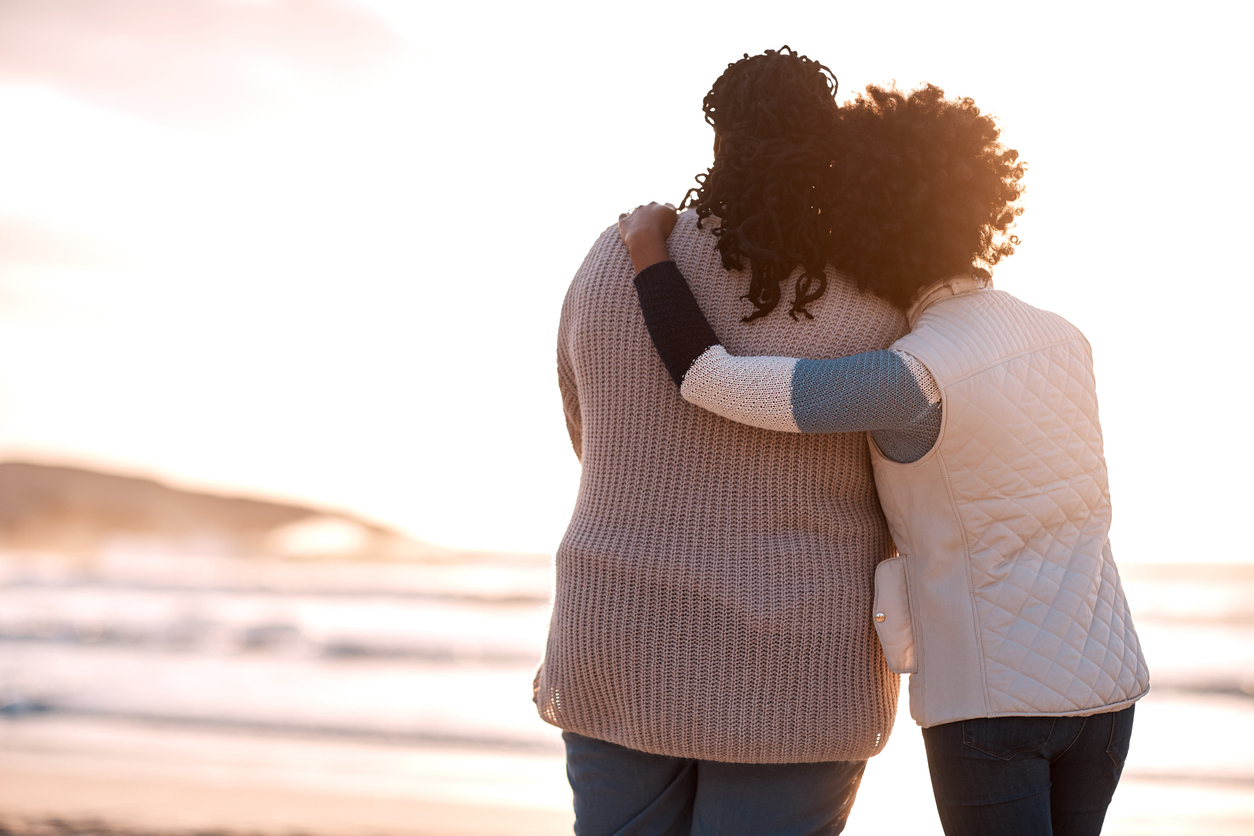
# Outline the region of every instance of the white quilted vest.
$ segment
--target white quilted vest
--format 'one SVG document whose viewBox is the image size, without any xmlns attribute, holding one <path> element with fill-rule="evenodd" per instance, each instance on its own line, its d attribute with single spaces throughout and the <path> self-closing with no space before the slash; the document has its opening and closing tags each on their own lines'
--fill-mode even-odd
<svg viewBox="0 0 1254 836">
<path fill-rule="evenodd" d="M 911 311 L 912 332 L 892 346 L 924 362 L 943 393 L 943 422 L 935 447 L 919 461 L 902 464 L 887 459 L 871 444 L 877 487 L 900 556 L 879 564 L 873 619 L 891 669 L 910 674 L 910 714 L 923 727 L 972 718 L 1021 715 L 1085 715 L 1123 708 L 1148 692 L 1149 678 L 1108 542 L 1111 508 L 1089 345 L 1080 332 L 1060 316 L 1034 308 L 975 279 L 955 279 L 937 286 Z"/>
</svg>

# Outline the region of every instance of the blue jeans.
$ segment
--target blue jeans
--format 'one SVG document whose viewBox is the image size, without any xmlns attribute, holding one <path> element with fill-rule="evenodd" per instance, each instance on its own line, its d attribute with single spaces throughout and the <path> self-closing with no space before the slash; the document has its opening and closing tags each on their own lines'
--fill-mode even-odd
<svg viewBox="0 0 1254 836">
<path fill-rule="evenodd" d="M 1134 706 L 1122 710 L 1085 717 L 1005 717 L 959 721 L 923 729 L 923 733 L 935 798 L 946 835 L 956 836 L 1098 836 L 1108 807 L 1120 777 L 1129 748 Z"/>
<path fill-rule="evenodd" d="M 844 827 L 867 761 L 796 764 L 737 764 L 654 755 L 569 732 L 562 732 L 567 754 L 567 773 L 574 794 L 575 836 L 764 836 L 809 836 L 813 834 L 839 834 Z"/>
</svg>

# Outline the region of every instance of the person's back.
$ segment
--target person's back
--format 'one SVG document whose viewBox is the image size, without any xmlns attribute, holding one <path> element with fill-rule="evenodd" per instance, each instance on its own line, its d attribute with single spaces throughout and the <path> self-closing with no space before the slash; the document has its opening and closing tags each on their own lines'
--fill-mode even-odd
<svg viewBox="0 0 1254 836">
<path fill-rule="evenodd" d="M 1111 509 L 1091 353 L 1083 335 L 1066 320 L 989 287 L 989 267 L 1012 253 L 1024 167 L 1015 151 L 998 143 L 1000 129 L 969 99 L 950 99 L 930 84 L 909 94 L 872 85 L 843 111 L 844 156 L 832 158 L 833 180 L 849 186 L 822 209 L 843 245 L 832 260 L 905 310 L 912 331 L 888 350 L 816 361 L 775 356 L 754 357 L 724 347 L 663 245 L 674 209 L 653 203 L 619 223 L 639 275 L 634 279 L 644 319 L 668 372 L 685 400 L 733 420 L 796 434 L 869 430 L 878 488 L 900 555 L 879 564 L 874 620 L 893 669 L 910 675 L 911 710 L 923 733 L 938 811 L 946 834 L 1098 834 L 1129 750 L 1136 701 L 1148 691 L 1148 675 L 1107 538 Z"/>
<path fill-rule="evenodd" d="M 559 337 L 559 372 L 571 435 L 584 470 L 570 527 L 557 553 L 557 584 L 548 643 L 537 698 L 542 717 L 560 728 L 646 752 L 726 762 L 793 763 L 865 759 L 882 749 L 894 719 L 898 681 L 887 669 L 868 617 L 875 565 L 893 551 L 874 488 L 865 438 L 860 434 L 799 435 L 764 431 L 725 420 L 683 402 L 655 354 L 635 299 L 629 254 L 612 227 L 599 239 L 576 276 L 565 300 Z M 691 211 L 680 217 L 668 247 L 731 352 L 821 358 L 885 348 L 906 330 L 901 312 L 830 271 L 827 292 L 807 306 L 815 318 L 794 320 L 781 312 L 745 324 L 740 278 L 724 269 L 708 224 L 700 231 Z"/>
<path fill-rule="evenodd" d="M 911 715 L 925 728 L 977 718 L 1087 715 L 1126 708 L 1148 691 L 1148 674 L 1109 545 L 1111 505 L 1090 347 L 1081 332 L 1059 315 L 1037 309 L 974 278 L 956 277 L 922 297 L 910 313 L 913 330 L 894 345 L 928 368 L 947 416 L 929 454 L 911 463 L 898 463 L 873 450 L 876 483 L 901 557 L 883 564 L 877 577 L 876 618 L 892 669 L 910 673 Z M 892 639 L 907 634 L 913 639 L 906 648 Z"/>
</svg>

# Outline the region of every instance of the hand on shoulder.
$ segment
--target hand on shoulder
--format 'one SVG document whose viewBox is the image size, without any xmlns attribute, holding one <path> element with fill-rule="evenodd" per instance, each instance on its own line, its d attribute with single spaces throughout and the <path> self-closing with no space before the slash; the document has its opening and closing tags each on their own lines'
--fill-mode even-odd
<svg viewBox="0 0 1254 836">
<path fill-rule="evenodd" d="M 677 214 L 674 205 L 651 202 L 619 216 L 618 229 L 621 238 L 628 249 L 637 274 L 650 265 L 670 259 L 666 246 L 666 240 L 676 224 Z"/>
</svg>

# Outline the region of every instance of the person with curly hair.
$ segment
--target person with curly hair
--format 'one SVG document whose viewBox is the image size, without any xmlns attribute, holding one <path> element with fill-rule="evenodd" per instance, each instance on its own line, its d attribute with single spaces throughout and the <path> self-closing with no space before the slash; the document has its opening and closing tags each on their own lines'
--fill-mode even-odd
<svg viewBox="0 0 1254 836">
<path fill-rule="evenodd" d="M 910 712 L 922 728 L 937 807 L 947 835 L 1085 836 L 1099 833 L 1128 751 L 1135 703 L 1148 691 L 1149 677 L 1108 542 L 1111 508 L 1089 344 L 1071 323 L 992 288 L 990 268 L 1015 250 L 1009 228 L 1018 214 L 1024 165 L 999 142 L 999 128 L 968 99 L 949 99 L 931 84 L 909 94 L 873 86 L 842 110 L 830 140 L 829 176 L 815 184 L 814 212 L 829 224 L 825 247 L 829 264 L 904 312 L 911 331 L 887 348 L 824 360 L 758 355 L 724 347 L 666 248 L 675 210 L 654 203 L 620 218 L 619 230 L 633 257 L 638 301 L 658 354 L 685 401 L 734 422 L 795 435 L 868 432 L 876 484 L 898 553 L 877 565 L 874 604 L 858 614 L 875 629 L 891 670 L 910 674 Z M 721 252 L 733 262 L 751 249 L 735 241 Z M 718 216 L 717 197 L 705 205 Z"/>
<path fill-rule="evenodd" d="M 827 834 L 843 829 L 868 758 L 882 750 L 893 724 L 900 689 L 863 614 L 872 604 L 874 568 L 892 553 L 888 527 L 876 501 L 869 452 L 859 436 L 782 434 L 724 420 L 679 399 L 655 355 L 630 282 L 637 271 L 614 226 L 602 233 L 573 279 L 562 307 L 557 354 L 558 378 L 569 436 L 583 469 L 570 525 L 555 555 L 556 581 L 546 652 L 534 686 L 539 716 L 563 730 L 578 834 Z M 703 105 L 718 140 L 713 166 L 702 177 L 694 211 L 685 213 L 669 236 L 670 252 L 732 350 L 748 354 L 776 353 L 813 359 L 885 349 L 906 332 L 903 313 L 831 269 L 828 221 L 809 208 L 831 161 L 828 142 L 837 123 L 836 80 L 825 66 L 785 47 L 731 63 L 715 82 Z M 791 303 L 772 313 L 783 288 Z"/>
</svg>

